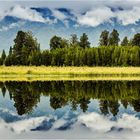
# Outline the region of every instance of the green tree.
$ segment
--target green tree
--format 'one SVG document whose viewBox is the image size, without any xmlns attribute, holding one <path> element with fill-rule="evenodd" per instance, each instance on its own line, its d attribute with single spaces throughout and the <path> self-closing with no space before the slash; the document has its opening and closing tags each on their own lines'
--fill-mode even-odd
<svg viewBox="0 0 140 140">
<path fill-rule="evenodd" d="M 79 45 L 79 43 L 78 38 L 76 34 L 72 34 L 70 40 L 70 45 L 74 47 L 80 46 Z"/>
<path fill-rule="evenodd" d="M 50 50 L 53 50 L 57 48 L 63 48 L 68 46 L 68 41 L 65 39 L 60 38 L 62 37 L 57 36 L 53 36 L 50 40 Z"/>
<path fill-rule="evenodd" d="M 110 33 L 109 40 L 109 46 L 118 46 L 119 44 L 120 39 L 119 38 L 119 34 L 117 30 L 113 29 L 114 30 Z"/>
<path fill-rule="evenodd" d="M 49 51 L 47 50 L 46 50 L 42 52 L 41 56 L 42 60 L 41 59 L 41 64 L 47 66 L 51 65 L 51 55 Z"/>
<path fill-rule="evenodd" d="M 1 60 L 0 61 L 2 62 L 0 62 L 2 66 L 5 62 L 6 56 L 5 50 L 3 50 L 1 56 Z"/>
<path fill-rule="evenodd" d="M 40 49 L 40 47 L 39 42 L 38 44 L 36 37 L 35 39 L 32 33 L 33 32 L 30 32 L 18 31 L 17 35 L 14 41 L 13 52 L 14 57 L 15 57 L 14 61 L 16 61 L 15 64 L 18 65 L 26 65 L 28 64 L 27 59 L 28 61 L 28 58 L 32 52 L 37 51 L 41 50 Z"/>
<path fill-rule="evenodd" d="M 105 30 L 101 33 L 99 43 L 99 46 L 108 46 L 109 36 L 109 31 Z"/>
<path fill-rule="evenodd" d="M 84 48 L 89 48 L 90 46 L 90 42 L 88 41 L 88 37 L 86 33 L 82 33 L 84 34 L 80 37 L 80 42 L 79 43 L 80 47 L 86 49 Z"/>
<path fill-rule="evenodd" d="M 29 57 L 29 64 L 31 65 L 40 66 L 42 63 L 41 52 L 39 51 L 35 51 L 37 52 L 32 52 L 32 53 Z"/>
<path fill-rule="evenodd" d="M 129 45 L 129 41 L 127 37 L 124 37 L 124 38 L 121 43 L 121 46 L 128 46 Z"/>
<path fill-rule="evenodd" d="M 140 33 L 136 33 L 138 34 L 135 34 L 132 40 L 132 45 L 135 46 L 140 46 Z"/>
</svg>

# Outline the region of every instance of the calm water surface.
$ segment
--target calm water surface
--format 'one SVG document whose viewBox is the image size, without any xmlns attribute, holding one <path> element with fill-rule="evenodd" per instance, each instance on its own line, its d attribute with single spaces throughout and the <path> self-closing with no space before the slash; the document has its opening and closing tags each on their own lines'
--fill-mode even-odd
<svg viewBox="0 0 140 140">
<path fill-rule="evenodd" d="M 23 138 L 27 139 L 32 138 L 54 138 L 79 139 L 84 138 L 89 139 L 93 138 L 98 139 L 115 139 L 130 138 L 128 139 L 140 138 L 140 81 L 48 81 L 24 82 L 13 82 L 0 82 L 1 93 L 0 96 L 0 139 L 9 138 L 13 139 L 18 138 Z"/>
</svg>

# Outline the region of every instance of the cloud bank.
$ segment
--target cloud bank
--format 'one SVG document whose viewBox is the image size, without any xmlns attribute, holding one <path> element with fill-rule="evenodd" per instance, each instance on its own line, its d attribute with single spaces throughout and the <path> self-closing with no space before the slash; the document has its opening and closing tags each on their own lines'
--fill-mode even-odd
<svg viewBox="0 0 140 140">
<path fill-rule="evenodd" d="M 45 2 L 41 1 L 42 2 L 24 2 L 20 3 L 15 1 L 12 7 L 10 3 L 8 8 L 8 6 L 4 6 L 5 8 L 0 9 L 0 17 L 1 21 L 5 16 L 11 16 L 16 17 L 21 19 L 35 22 L 39 22 L 52 24 L 56 24 L 58 19 L 62 22 L 67 26 L 70 19 L 71 20 L 76 23 L 75 24 L 75 25 L 86 26 L 95 27 L 101 24 L 110 23 L 115 22 L 113 21 L 115 18 L 119 25 L 120 24 L 124 26 L 131 24 L 137 24 L 138 21 L 139 23 L 140 17 L 140 3 L 139 1 L 135 1 L 133 2 L 129 0 L 121 1 L 102 1 L 98 2 L 94 1 L 87 1 L 87 3 L 83 2 L 85 1 L 80 1 L 73 2 L 67 1 L 62 1 L 58 4 L 55 3 L 55 1 L 49 2 L 50 1 Z M 38 7 L 46 7 L 48 6 L 52 13 L 53 19 L 48 16 L 49 17 L 45 17 L 44 18 L 43 13 L 39 12 L 34 9 L 32 9 L 33 6 Z M 57 7 L 61 7 L 68 8 L 73 16 L 73 17 L 66 14 L 62 11 L 58 11 Z M 76 6 L 78 4 L 81 3 L 81 5 L 77 9 Z"/>
</svg>

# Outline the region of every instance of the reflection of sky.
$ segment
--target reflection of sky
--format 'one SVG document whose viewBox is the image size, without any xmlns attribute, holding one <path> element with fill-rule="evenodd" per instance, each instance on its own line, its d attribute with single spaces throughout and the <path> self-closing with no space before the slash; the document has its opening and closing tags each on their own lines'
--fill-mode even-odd
<svg viewBox="0 0 140 140">
<path fill-rule="evenodd" d="M 139 118 L 139 114 L 134 111 L 132 107 L 128 106 L 127 110 L 120 104 L 119 111 L 117 117 L 117 121 L 112 121 L 112 117 L 111 114 L 106 117 L 100 114 L 99 104 L 98 100 L 90 100 L 90 103 L 88 105 L 88 109 L 86 113 L 83 113 L 79 106 L 76 111 L 71 111 L 71 105 L 68 104 L 67 106 L 55 110 L 50 107 L 50 97 L 40 97 L 40 103 L 33 109 L 32 113 L 26 115 L 20 116 L 16 113 L 16 109 L 14 107 L 14 102 L 10 98 L 7 92 L 4 99 L 1 93 L 0 98 L 0 137 L 3 138 L 96 138 L 94 137 L 101 138 L 119 137 L 131 138 L 129 133 L 132 132 L 134 133 L 131 136 L 135 136 L 139 138 L 139 134 L 137 134 L 140 130 L 140 123 Z M 9 136 L 7 134 L 8 132 Z"/>
<path fill-rule="evenodd" d="M 3 108 L 7 108 L 11 110 L 15 111 L 15 109 L 13 105 L 14 103 L 14 101 L 10 100 L 9 94 L 6 92 L 5 97 L 2 96 L 2 93 L 0 93 L 0 107 Z"/>
</svg>

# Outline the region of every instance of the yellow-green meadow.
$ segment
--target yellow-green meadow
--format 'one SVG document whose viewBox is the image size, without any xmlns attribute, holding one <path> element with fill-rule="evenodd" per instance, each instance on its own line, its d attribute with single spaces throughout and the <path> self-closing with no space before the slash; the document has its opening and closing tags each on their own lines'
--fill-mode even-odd
<svg viewBox="0 0 140 140">
<path fill-rule="evenodd" d="M 39 80 L 140 80 L 140 67 L 53 67 L 37 66 L 39 67 L 33 66 L 8 66 L 10 67 L 1 66 L 0 69 L 0 79 L 1 81 L 6 80 L 36 80 L 34 79 Z"/>
</svg>

